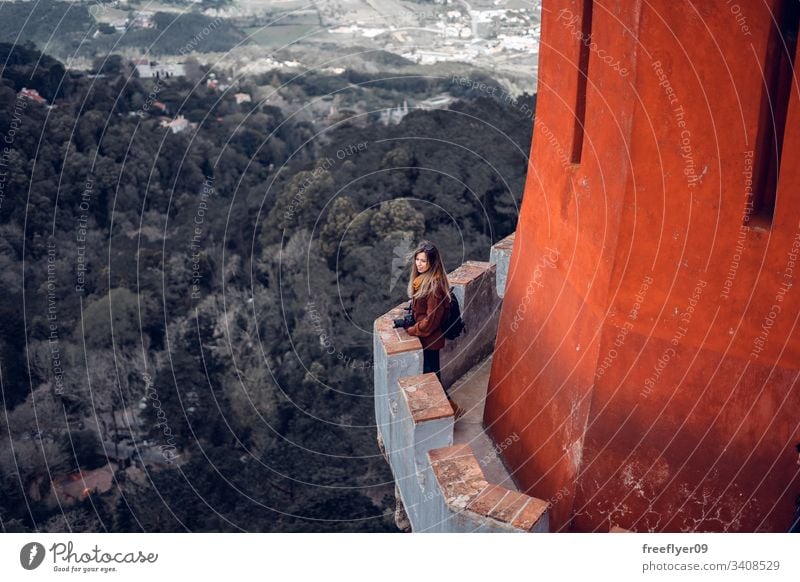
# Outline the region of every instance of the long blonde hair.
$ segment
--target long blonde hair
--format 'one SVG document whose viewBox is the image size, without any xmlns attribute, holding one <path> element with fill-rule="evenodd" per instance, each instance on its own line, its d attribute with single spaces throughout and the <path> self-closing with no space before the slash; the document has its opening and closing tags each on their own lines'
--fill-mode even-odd
<svg viewBox="0 0 800 582">
<path fill-rule="evenodd" d="M 414 251 L 411 257 L 411 264 L 410 277 L 408 285 L 408 296 L 411 298 L 419 298 L 424 297 L 435 291 L 437 287 L 441 288 L 445 297 L 450 297 L 450 286 L 441 256 L 440 252 L 434 244 L 429 241 L 422 241 Z M 425 273 L 420 274 L 416 266 L 416 258 L 419 253 L 425 253 L 428 260 L 429 268 Z M 419 288 L 414 292 L 413 284 L 417 277 L 421 277 Z"/>
</svg>

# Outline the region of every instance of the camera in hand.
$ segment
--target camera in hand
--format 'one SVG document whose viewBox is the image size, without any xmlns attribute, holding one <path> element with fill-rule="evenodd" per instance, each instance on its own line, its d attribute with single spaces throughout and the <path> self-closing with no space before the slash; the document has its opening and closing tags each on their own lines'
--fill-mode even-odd
<svg viewBox="0 0 800 582">
<path fill-rule="evenodd" d="M 393 328 L 407 328 L 415 324 L 415 322 L 411 306 L 403 308 L 407 313 L 401 318 L 393 320 Z"/>
</svg>

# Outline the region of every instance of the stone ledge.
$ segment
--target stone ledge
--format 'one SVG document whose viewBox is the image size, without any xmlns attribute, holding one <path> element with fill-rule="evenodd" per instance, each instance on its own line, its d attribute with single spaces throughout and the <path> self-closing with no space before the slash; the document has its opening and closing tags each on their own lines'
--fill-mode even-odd
<svg viewBox="0 0 800 582">
<path fill-rule="evenodd" d="M 547 502 L 487 482 L 469 445 L 463 444 L 430 451 L 428 455 L 435 478 L 447 506 L 455 512 L 467 512 L 475 514 L 478 519 L 487 518 L 497 521 L 513 530 L 528 532 L 537 529 L 547 530 L 546 523 L 544 528 L 539 527 L 547 515 Z"/>
<path fill-rule="evenodd" d="M 505 288 L 507 281 L 515 238 L 515 233 L 513 233 L 494 244 L 490 250 L 490 257 L 489 262 L 495 264 L 497 268 L 496 279 L 497 293 L 500 298 L 504 297 Z"/>
<path fill-rule="evenodd" d="M 374 329 L 384 347 L 387 355 L 393 355 L 410 351 L 422 350 L 422 345 L 417 337 L 408 335 L 404 328 L 393 328 L 393 320 L 401 318 L 407 313 L 403 308 L 409 304 L 405 302 L 375 320 Z"/>
<path fill-rule="evenodd" d="M 513 491 L 501 486 L 491 484 L 471 502 L 468 509 L 482 515 L 489 517 L 523 531 L 530 531 L 537 523 L 545 513 L 547 509 L 547 503 L 542 500 L 517 492 Z"/>
<path fill-rule="evenodd" d="M 393 328 L 393 320 L 401 318 L 407 313 L 404 309 L 410 303 L 407 300 L 376 319 L 374 323 L 374 332 L 378 337 L 388 356 L 423 349 L 418 337 L 408 335 L 404 328 Z M 493 264 L 488 262 L 474 261 L 466 261 L 459 267 L 447 275 L 451 286 L 465 288 L 476 282 L 488 273 L 493 273 L 497 267 Z M 475 310 L 475 306 L 466 305 L 464 292 L 457 292 L 463 317 L 468 320 Z"/>
<path fill-rule="evenodd" d="M 510 253 L 513 249 L 515 238 L 515 232 L 514 232 L 492 245 L 492 249 L 496 249 L 498 251 L 506 251 Z"/>
<path fill-rule="evenodd" d="M 404 396 L 413 420 L 415 424 L 430 420 L 451 417 L 455 414 L 438 379 L 434 373 L 421 374 L 423 375 L 403 377 L 398 380 L 401 391 Z"/>
<path fill-rule="evenodd" d="M 454 340 L 448 340 L 441 353 L 442 369 L 442 384 L 447 390 L 465 373 L 490 354 L 493 350 L 502 302 L 496 291 L 496 265 L 487 262 L 467 261 L 461 266 L 452 272 L 449 277 L 460 306 L 465 327 L 464 333 Z"/>
<path fill-rule="evenodd" d="M 448 274 L 448 279 L 451 285 L 460 285 L 467 286 L 473 281 L 481 277 L 488 271 L 495 268 L 495 265 L 489 262 L 477 261 L 468 260 L 452 272 Z"/>
<path fill-rule="evenodd" d="M 443 389 L 489 354 L 493 348 L 501 303 L 496 291 L 496 265 L 488 262 L 467 261 L 447 276 L 460 303 L 467 331 L 454 341 L 448 340 L 442 353 L 442 382 L 433 374 L 422 374 L 422 348 L 419 338 L 408 335 L 405 329 L 394 329 L 391 322 L 405 314 L 406 301 L 376 319 L 373 328 L 375 395 L 375 412 L 379 435 L 395 479 L 400 497 L 412 528 L 416 531 L 452 531 L 514 532 L 546 529 L 548 516 L 535 515 L 536 503 L 505 494 L 503 504 L 485 507 L 488 498 L 481 497 L 473 509 L 467 506 L 490 486 L 469 445 L 463 451 L 469 456 L 462 459 L 457 456 L 440 459 L 437 477 L 431 464 L 431 451 L 449 450 L 453 446 L 454 412 Z M 495 483 L 491 492 L 507 491 Z M 453 479 L 446 479 L 446 473 L 453 473 Z"/>
<path fill-rule="evenodd" d="M 435 478 L 446 504 L 455 511 L 463 511 L 489 484 L 485 479 L 471 448 L 465 444 L 428 451 L 428 456 Z"/>
</svg>

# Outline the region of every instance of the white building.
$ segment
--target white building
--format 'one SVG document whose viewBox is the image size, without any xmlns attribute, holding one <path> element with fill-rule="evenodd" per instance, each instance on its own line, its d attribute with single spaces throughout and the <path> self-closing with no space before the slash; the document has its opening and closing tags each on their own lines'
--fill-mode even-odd
<svg viewBox="0 0 800 582">
<path fill-rule="evenodd" d="M 380 122 L 385 125 L 395 124 L 399 124 L 402 119 L 407 115 L 409 111 L 407 101 L 404 99 L 402 106 L 399 105 L 395 108 L 388 108 L 382 111 L 380 117 Z"/>
<path fill-rule="evenodd" d="M 171 131 L 175 134 L 194 128 L 198 125 L 195 123 L 189 122 L 181 113 L 178 117 L 168 122 L 164 121 L 161 123 L 162 127 L 169 127 Z"/>
<path fill-rule="evenodd" d="M 172 64 L 164 63 L 160 63 L 156 61 L 149 61 L 135 66 L 140 78 L 153 78 L 157 76 L 160 78 L 177 77 L 181 77 L 185 75 L 184 63 L 176 63 Z"/>
</svg>

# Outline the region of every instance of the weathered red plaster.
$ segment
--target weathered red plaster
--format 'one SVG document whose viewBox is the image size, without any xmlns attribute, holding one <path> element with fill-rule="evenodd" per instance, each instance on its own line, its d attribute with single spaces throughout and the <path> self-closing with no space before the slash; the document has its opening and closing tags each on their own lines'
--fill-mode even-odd
<svg viewBox="0 0 800 582">
<path fill-rule="evenodd" d="M 800 312 L 800 262 L 792 273 L 793 286 L 780 295 L 794 238 L 800 235 L 800 102 L 796 88 L 792 91 L 774 219 L 752 219 L 741 252 L 736 249 L 745 207 L 746 151 L 754 151 L 763 97 L 762 70 L 775 1 L 737 0 L 748 31 L 723 2 L 595 1 L 589 69 L 585 132 L 581 164 L 570 164 L 579 43 L 563 9 L 579 15 L 581 1 L 544 1 L 537 108 L 529 171 L 500 322 L 485 412 L 485 422 L 496 443 L 516 433 L 521 439 L 502 453 L 526 493 L 551 502 L 551 530 L 608 531 L 613 526 L 639 531 L 787 531 L 799 489 L 796 443 L 800 442 L 800 389 L 795 385 L 800 369 L 800 340 L 795 328 Z M 759 354 L 752 353 L 773 304 L 781 306 Z M 620 63 L 627 75 L 600 60 L 600 55 Z M 731 282 L 730 270 L 736 254 L 742 255 Z"/>
</svg>

